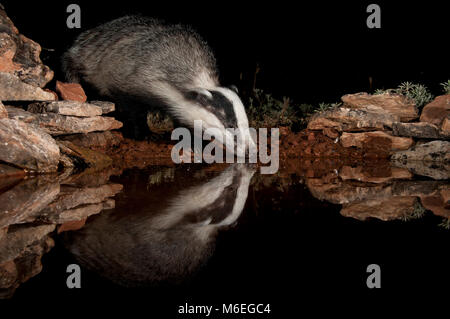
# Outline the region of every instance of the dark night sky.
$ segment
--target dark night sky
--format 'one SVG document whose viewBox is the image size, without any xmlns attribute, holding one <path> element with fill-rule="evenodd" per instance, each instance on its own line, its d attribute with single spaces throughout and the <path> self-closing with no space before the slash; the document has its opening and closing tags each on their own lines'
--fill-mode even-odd
<svg viewBox="0 0 450 319">
<path fill-rule="evenodd" d="M 62 1 L 54 2 L 42 1 L 24 4 L 16 0 L 2 2 L 11 18 L 22 33 L 38 42 L 45 48 L 53 48 L 54 52 L 43 52 L 44 62 L 57 71 L 59 57 L 81 31 L 125 14 L 136 13 L 165 19 L 170 22 L 190 24 L 205 38 L 212 47 L 218 59 L 223 84 L 237 84 L 244 88 L 250 85 L 256 63 L 261 67 L 257 86 L 275 94 L 293 97 L 296 102 L 336 102 L 342 94 L 369 90 L 369 76 L 373 77 L 374 88 L 386 88 L 393 87 L 406 80 L 426 84 L 435 94 L 439 94 L 439 83 L 450 78 L 450 64 L 448 58 L 448 33 L 450 29 L 448 13 L 443 6 L 443 2 L 433 4 L 429 1 L 418 4 L 407 2 L 386 3 L 381 1 L 336 2 L 317 2 L 313 5 L 290 1 L 270 2 L 266 4 L 235 1 L 217 2 L 171 2 L 159 5 L 154 1 Z M 366 6 L 372 2 L 381 5 L 382 29 L 367 29 L 366 24 Z M 81 6 L 82 29 L 67 29 L 66 24 L 66 6 L 74 2 Z M 241 71 L 244 76 L 244 83 L 238 82 Z M 63 78 L 57 73 L 57 79 Z"/>
</svg>

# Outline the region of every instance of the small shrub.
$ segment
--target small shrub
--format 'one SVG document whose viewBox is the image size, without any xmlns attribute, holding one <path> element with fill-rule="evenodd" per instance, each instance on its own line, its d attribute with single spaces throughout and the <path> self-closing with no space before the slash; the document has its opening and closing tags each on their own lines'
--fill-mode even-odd
<svg viewBox="0 0 450 319">
<path fill-rule="evenodd" d="M 448 230 L 450 229 L 450 218 L 444 218 L 440 224 L 438 226 Z"/>
<path fill-rule="evenodd" d="M 409 221 L 415 219 L 419 219 L 423 217 L 426 211 L 426 209 L 418 202 L 417 201 L 414 205 L 413 211 L 411 214 L 403 216 L 401 219 L 404 221 Z"/>
<path fill-rule="evenodd" d="M 440 84 L 442 86 L 444 94 L 450 94 L 450 80 L 447 80 L 447 82 L 444 82 Z"/>
<path fill-rule="evenodd" d="M 424 85 L 411 83 L 412 82 L 402 82 L 395 91 L 396 93 L 401 94 L 415 101 L 417 107 L 422 108 L 426 104 L 430 102 L 433 98 L 433 96 Z"/>
<path fill-rule="evenodd" d="M 271 128 L 269 127 L 291 126 L 295 121 L 299 120 L 298 109 L 294 106 L 289 98 L 285 97 L 281 100 L 278 99 L 260 89 L 253 89 L 253 95 L 248 100 L 247 112 L 250 124 L 250 126 L 255 128 L 264 127 Z"/>
</svg>

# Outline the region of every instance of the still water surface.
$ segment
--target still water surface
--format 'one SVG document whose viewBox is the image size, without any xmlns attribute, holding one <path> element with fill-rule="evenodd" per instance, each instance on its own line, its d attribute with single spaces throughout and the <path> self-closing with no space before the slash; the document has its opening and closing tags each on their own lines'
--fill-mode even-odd
<svg viewBox="0 0 450 319">
<path fill-rule="evenodd" d="M 70 176 L 44 177 L 3 183 L 0 199 L 2 212 L 0 219 L 0 270 L 1 295 L 9 304 L 22 305 L 32 300 L 65 300 L 106 302 L 111 309 L 118 305 L 111 300 L 144 304 L 165 317 L 177 316 L 177 306 L 186 304 L 263 303 L 272 305 L 274 319 L 298 311 L 299 297 L 305 307 L 320 300 L 385 298 L 375 294 L 366 287 L 367 265 L 375 263 L 382 268 L 382 286 L 387 300 L 426 291 L 442 291 L 448 296 L 449 286 L 448 271 L 450 264 L 448 260 L 449 227 L 448 180 L 414 175 L 405 169 L 382 164 L 375 166 L 345 166 L 327 162 L 303 164 L 297 163 L 282 167 L 276 175 L 260 175 L 257 168 L 244 165 L 203 166 L 199 165 L 159 166 L 139 170 L 88 172 Z M 66 269 L 69 264 L 80 264 L 82 289 L 66 288 Z"/>
</svg>

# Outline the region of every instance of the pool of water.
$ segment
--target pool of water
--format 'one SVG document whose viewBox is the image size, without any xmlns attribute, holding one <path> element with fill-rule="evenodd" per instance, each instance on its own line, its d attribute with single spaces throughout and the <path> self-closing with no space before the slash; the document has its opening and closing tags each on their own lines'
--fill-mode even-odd
<svg viewBox="0 0 450 319">
<path fill-rule="evenodd" d="M 0 277 L 2 305 L 15 307 L 32 302 L 61 304 L 73 309 L 72 304 L 92 304 L 112 310 L 126 304 L 143 307 L 158 318 L 181 317 L 179 307 L 185 305 L 210 305 L 219 308 L 224 304 L 270 304 L 271 314 L 261 314 L 261 318 L 286 318 L 312 307 L 318 314 L 328 307 L 316 307 L 332 300 L 344 307 L 353 301 L 369 305 L 373 302 L 394 303 L 401 298 L 408 299 L 439 291 L 441 296 L 449 296 L 448 260 L 449 226 L 448 180 L 417 176 L 404 168 L 392 167 L 386 163 L 348 166 L 332 162 L 292 162 L 282 166 L 276 175 L 261 175 L 258 167 L 241 164 L 208 166 L 204 165 L 156 166 L 145 169 L 111 170 L 3 181 L 0 197 Z M 68 289 L 66 282 L 68 276 L 67 265 L 78 264 L 81 271 L 81 289 Z M 381 270 L 381 289 L 369 289 L 366 283 L 369 264 L 378 264 Z M 216 313 L 218 318 L 232 316 Z"/>
</svg>

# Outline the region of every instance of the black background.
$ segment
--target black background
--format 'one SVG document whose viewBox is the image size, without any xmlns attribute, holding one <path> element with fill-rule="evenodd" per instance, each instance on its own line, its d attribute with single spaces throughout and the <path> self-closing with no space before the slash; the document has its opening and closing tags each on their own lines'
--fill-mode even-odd
<svg viewBox="0 0 450 319">
<path fill-rule="evenodd" d="M 80 32 L 120 16 L 137 13 L 163 19 L 169 22 L 188 24 L 194 27 L 208 42 L 217 56 L 223 84 L 236 84 L 245 90 L 251 87 L 256 66 L 260 67 L 256 86 L 279 97 L 289 96 L 299 103 L 336 102 L 343 94 L 380 88 L 392 88 L 404 81 L 420 82 L 428 86 L 436 96 L 440 93 L 440 84 L 450 78 L 450 64 L 448 60 L 448 34 L 450 27 L 445 2 L 377 1 L 381 8 L 381 29 L 368 29 L 366 25 L 368 1 L 316 1 L 312 3 L 288 1 L 262 2 L 226 1 L 222 2 L 200 1 L 190 2 L 129 0 L 120 2 L 108 1 L 77 1 L 81 8 L 81 29 L 68 29 L 66 25 L 66 7 L 71 1 L 35 1 L 31 2 L 13 1 L 3 2 L 9 15 L 21 32 L 51 51 L 44 50 L 42 55 L 46 63 L 55 70 L 57 79 L 63 78 L 59 71 L 59 58 Z M 373 79 L 372 89 L 369 84 L 369 76 Z"/>
</svg>

